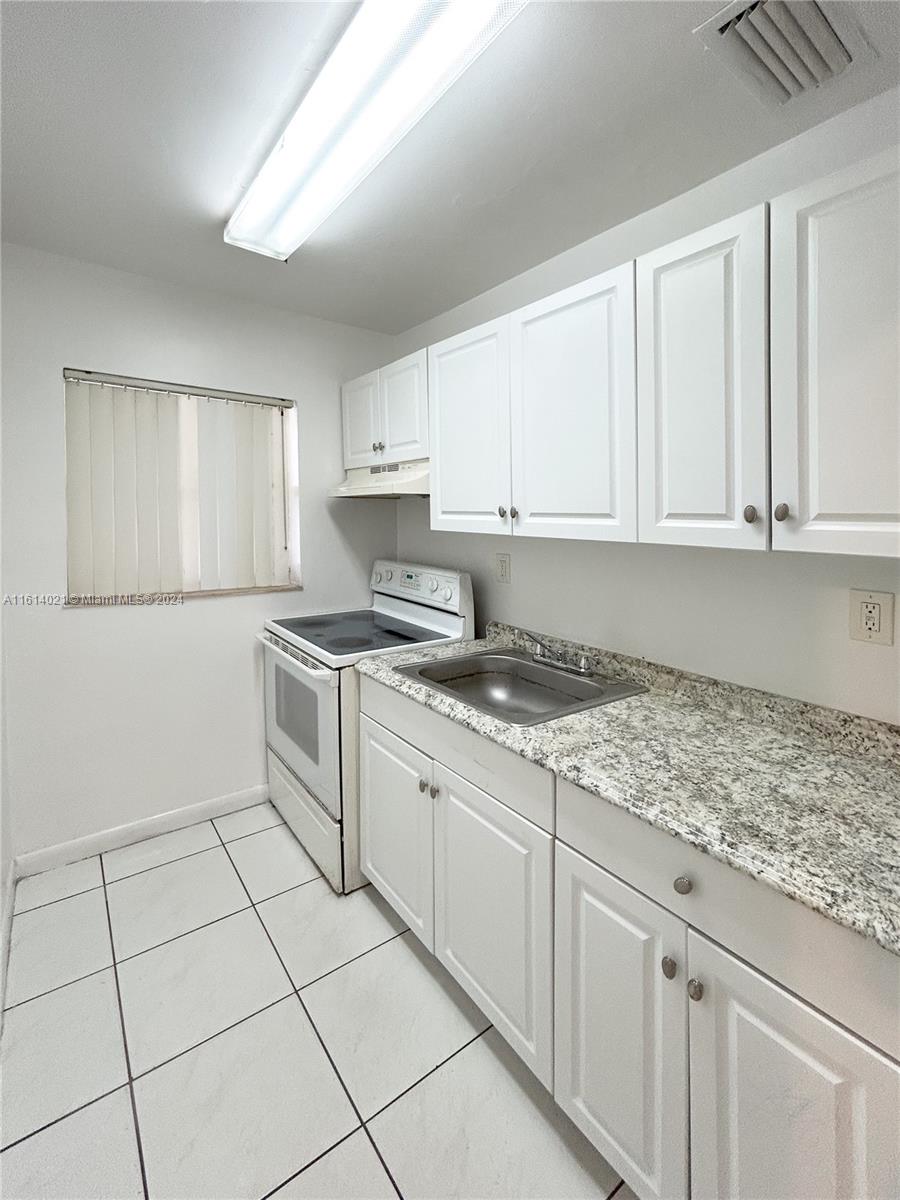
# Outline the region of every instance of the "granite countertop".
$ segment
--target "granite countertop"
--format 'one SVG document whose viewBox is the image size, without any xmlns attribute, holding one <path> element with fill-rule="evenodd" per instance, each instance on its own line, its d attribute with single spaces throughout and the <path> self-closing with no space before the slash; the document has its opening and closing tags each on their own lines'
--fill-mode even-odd
<svg viewBox="0 0 900 1200">
<path fill-rule="evenodd" d="M 366 658 L 357 663 L 358 671 L 465 726 L 597 796 L 674 835 L 900 955 L 900 728 L 711 680 L 593 648 L 547 639 L 562 651 L 590 653 L 599 672 L 644 683 L 650 691 L 612 704 L 529 727 L 512 726 L 396 672 L 394 667 L 505 645 L 525 645 L 522 636 L 508 626 L 490 625 L 487 639 Z"/>
</svg>

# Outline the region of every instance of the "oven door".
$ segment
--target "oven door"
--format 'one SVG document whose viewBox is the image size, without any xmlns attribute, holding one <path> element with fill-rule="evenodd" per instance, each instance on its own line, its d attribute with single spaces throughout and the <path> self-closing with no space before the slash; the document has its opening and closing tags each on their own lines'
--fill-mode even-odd
<svg viewBox="0 0 900 1200">
<path fill-rule="evenodd" d="M 325 809 L 338 821 L 341 817 L 339 696 L 339 672 L 326 667 L 284 643 L 276 644 L 267 635 L 257 635 L 263 644 L 265 653 L 265 711 L 267 744 L 290 769 Z"/>
</svg>

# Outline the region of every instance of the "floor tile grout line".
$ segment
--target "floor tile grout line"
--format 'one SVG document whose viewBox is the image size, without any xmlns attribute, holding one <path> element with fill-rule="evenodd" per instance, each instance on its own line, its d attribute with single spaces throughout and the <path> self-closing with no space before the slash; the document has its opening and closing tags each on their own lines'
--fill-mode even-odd
<svg viewBox="0 0 900 1200">
<path fill-rule="evenodd" d="M 413 1083 L 404 1089 L 370 1116 L 363 1120 L 366 1125 L 378 1117 L 399 1100 L 417 1087 L 428 1078 L 495 1027 L 489 1024 L 486 1028 L 480 1031 L 426 1072 Z"/>
<path fill-rule="evenodd" d="M 229 918 L 248 911 L 257 903 L 263 903 L 280 897 L 324 877 L 320 875 L 314 878 L 292 886 L 280 892 L 267 897 L 263 901 L 255 902 L 251 900 L 249 904 L 183 932 L 119 959 L 114 960 L 119 964 L 132 961 L 144 954 L 194 933 L 198 932 Z M 234 866 L 233 860 L 229 857 L 232 866 Z M 213 847 L 218 849 L 223 847 Z M 243 891 L 247 891 L 246 886 Z"/>
<path fill-rule="evenodd" d="M 104 885 L 100 883 L 62 897 L 23 909 L 14 909 L 12 914 L 13 918 L 44 909 L 63 902 L 69 899 L 73 899 L 86 894 L 90 892 L 100 890 Z M 17 885 L 25 879 L 30 878 L 26 876 L 21 880 L 17 880 Z"/>
<path fill-rule="evenodd" d="M 106 886 L 111 887 L 155 870 L 178 863 L 184 862 L 191 858 L 217 850 L 221 847 L 217 844 L 199 849 L 159 863 L 155 863 L 151 865 L 107 881 Z"/>
<path fill-rule="evenodd" d="M 276 1006 L 293 997 L 295 989 L 291 988 L 283 994 L 259 1008 L 191 1045 L 180 1050 L 162 1061 L 140 1071 L 133 1076 L 135 1081 L 141 1080 L 186 1055 L 246 1022 L 251 1020 Z"/>
<path fill-rule="evenodd" d="M 410 932 L 409 928 L 393 934 L 389 937 L 341 963 L 318 976 L 300 985 L 294 984 L 294 989 L 299 992 L 303 991 L 313 986 L 321 981 L 371 953 Z"/>
<path fill-rule="evenodd" d="M 104 971 L 113 969 L 115 963 L 111 962 L 86 974 L 50 988 L 45 991 L 8 1005 L 3 1010 L 4 1014 L 15 1010 L 33 1001 L 44 997 L 99 974 Z"/>
<path fill-rule="evenodd" d="M 223 839 L 223 844 L 229 845 L 242 840 L 268 832 L 272 829 L 279 828 L 287 823 L 282 819 L 274 824 L 245 834 L 241 834 L 236 837 L 230 838 L 225 841 Z M 216 832 L 221 835 L 216 827 Z"/>
<path fill-rule="evenodd" d="M 144 1200 L 149 1200 L 149 1194 L 146 1167 L 134 1088 L 134 1082 L 131 1063 L 117 964 L 115 960 L 115 949 L 104 865 L 101 856 L 100 861 L 101 877 L 103 881 L 103 890 L 111 952 L 113 957 L 113 967 L 118 1009 L 124 1050 L 130 1100 L 138 1154 Z"/>
<path fill-rule="evenodd" d="M 286 824 L 283 820 L 275 824 L 260 830 L 255 830 L 249 833 L 240 835 L 238 837 L 230 839 L 227 843 L 222 841 L 221 836 L 213 821 L 209 821 L 219 839 L 219 843 L 196 850 L 164 861 L 165 862 L 156 863 L 125 875 L 120 876 L 115 879 L 108 880 L 108 886 L 124 881 L 174 863 L 184 861 L 188 859 L 213 850 L 218 850 L 224 845 L 233 843 L 268 832 L 272 829 L 278 828 Z M 116 851 L 104 851 L 99 857 L 103 854 L 107 855 Z M 140 841 L 129 845 L 141 845 Z M 198 826 L 189 826 L 184 829 L 194 828 Z M 183 830 L 175 830 L 174 833 L 183 832 Z M 120 847 L 116 849 L 125 849 L 131 847 Z M 208 822 L 201 822 L 197 824 L 204 824 Z M 158 836 L 167 836 L 165 835 L 155 835 Z"/>
<path fill-rule="evenodd" d="M 309 1169 L 356 1134 L 362 1131 L 363 1126 L 361 1125 L 346 1134 L 307 1163 L 297 1171 L 283 1180 L 263 1195 L 260 1200 L 270 1200 L 271 1197 L 276 1196 L 278 1192 L 292 1182 Z"/>
<path fill-rule="evenodd" d="M 338 1068 L 300 993 L 296 991 L 298 1001 L 317 1038 L 361 1125 L 365 1132 L 372 1147 L 388 1177 L 398 1197 L 403 1200 L 402 1194 L 390 1169 L 366 1124 L 361 1112 Z"/>
<path fill-rule="evenodd" d="M 0 1147 L 0 1156 L 24 1142 L 93 1105 L 129 1087 L 127 1080 L 81 1104 L 59 1116 L 32 1130 L 11 1142 Z"/>
<path fill-rule="evenodd" d="M 115 960 L 116 965 L 122 965 L 164 946 L 222 922 L 230 918 L 249 911 L 252 905 L 247 905 L 243 907 L 229 912 L 195 927 L 177 934 L 171 937 L 123 957 Z"/>
<path fill-rule="evenodd" d="M 284 961 L 275 943 L 242 878 L 227 849 L 227 845 L 222 841 L 223 846 L 249 898 L 260 924 L 292 987 L 303 1012 L 313 1031 L 361 1127 L 365 1130 L 365 1124 L 362 1115 L 327 1046 L 309 1012 L 307 1007 L 295 985 Z M 374 1142 L 370 1133 L 366 1130 L 367 1136 L 399 1199 L 403 1200 L 402 1194 L 378 1147 Z M 221 834 L 215 830 L 221 839 Z"/>
</svg>

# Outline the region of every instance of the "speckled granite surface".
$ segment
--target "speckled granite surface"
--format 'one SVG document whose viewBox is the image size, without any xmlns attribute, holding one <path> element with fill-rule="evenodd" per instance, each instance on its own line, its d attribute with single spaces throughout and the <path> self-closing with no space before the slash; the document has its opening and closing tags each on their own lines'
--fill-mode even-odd
<svg viewBox="0 0 900 1200">
<path fill-rule="evenodd" d="M 395 666 L 468 653 L 493 645 L 524 644 L 520 635 L 506 627 L 491 625 L 487 639 L 428 650 L 403 652 L 361 660 L 357 670 L 693 845 L 900 955 L 900 729 L 608 653 L 545 638 L 557 647 L 589 652 L 602 673 L 646 683 L 649 693 L 531 727 L 513 727 L 394 671 Z"/>
</svg>

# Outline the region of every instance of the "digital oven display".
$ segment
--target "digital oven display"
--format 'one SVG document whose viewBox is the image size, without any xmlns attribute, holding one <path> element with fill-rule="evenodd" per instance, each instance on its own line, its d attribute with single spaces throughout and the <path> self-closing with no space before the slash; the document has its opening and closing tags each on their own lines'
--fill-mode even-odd
<svg viewBox="0 0 900 1200">
<path fill-rule="evenodd" d="M 405 571 L 401 574 L 400 586 L 418 590 L 419 586 L 420 576 L 418 572 Z"/>
</svg>

